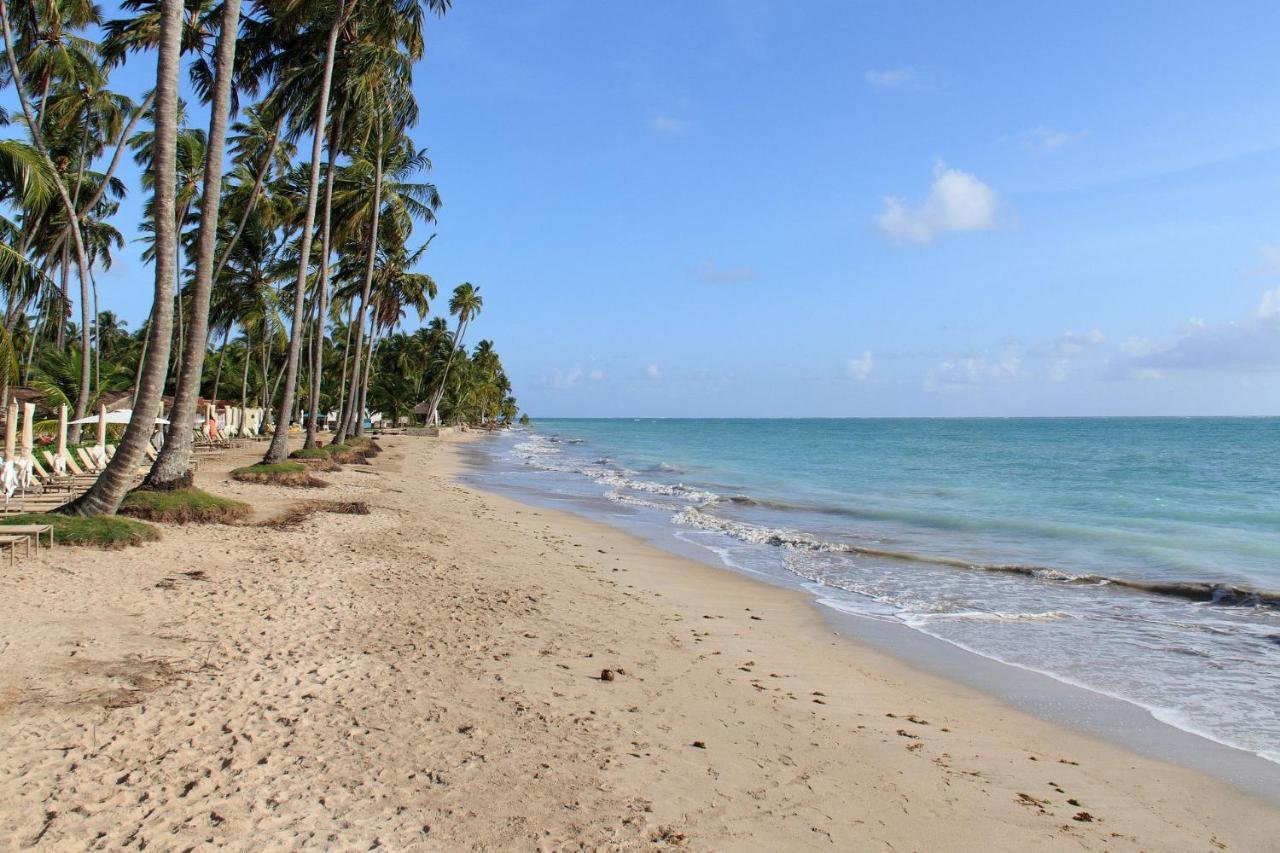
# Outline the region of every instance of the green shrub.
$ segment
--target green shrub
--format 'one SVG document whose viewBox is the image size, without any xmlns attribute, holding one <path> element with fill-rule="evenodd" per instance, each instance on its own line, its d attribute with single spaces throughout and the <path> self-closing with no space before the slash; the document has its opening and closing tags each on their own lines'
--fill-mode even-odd
<svg viewBox="0 0 1280 853">
<path fill-rule="evenodd" d="M 47 524 L 52 526 L 54 539 L 58 544 L 116 549 L 158 540 L 161 533 L 154 526 L 141 521 L 115 516 L 104 516 L 88 518 L 52 513 L 25 513 L 0 517 L 0 532 L 5 524 Z"/>
<path fill-rule="evenodd" d="M 296 487 L 322 487 L 328 484 L 310 474 L 308 465 L 302 462 L 287 462 L 268 464 L 261 463 L 234 469 L 230 473 L 232 478 L 240 482 L 269 484 Z"/>
<path fill-rule="evenodd" d="M 183 523 L 233 523 L 247 517 L 252 510 L 248 503 L 214 495 L 194 487 L 179 489 L 159 491 L 138 489 L 128 494 L 120 509 L 120 514 L 160 522 Z"/>
</svg>

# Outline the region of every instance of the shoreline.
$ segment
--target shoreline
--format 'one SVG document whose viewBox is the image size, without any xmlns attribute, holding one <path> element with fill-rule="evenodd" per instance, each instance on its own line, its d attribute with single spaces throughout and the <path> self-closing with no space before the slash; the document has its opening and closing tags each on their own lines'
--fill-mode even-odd
<svg viewBox="0 0 1280 853">
<path fill-rule="evenodd" d="M 1209 776 L 1135 754 L 1004 706 L 997 700 L 839 638 L 807 598 L 660 550 L 615 528 L 458 484 L 461 441 L 398 437 L 370 467 L 351 466 L 317 494 L 231 483 L 224 474 L 239 457 L 201 465 L 198 486 L 255 502 L 260 516 L 312 497 L 367 500 L 370 516 L 316 516 L 290 529 L 164 526 L 164 541 L 110 554 L 66 548 L 24 563 L 0 583 L 1 736 L 7 738 L 0 781 L 0 836 L 62 847 L 221 844 L 379 844 L 395 849 L 559 849 L 583 843 L 631 849 L 686 845 L 695 849 L 993 849 L 1058 849 L 1066 839 L 1082 849 L 1262 849 L 1280 834 L 1280 810 Z"/>
<path fill-rule="evenodd" d="M 983 649 L 849 602 L 838 585 L 833 589 L 801 572 L 774 570 L 769 562 L 731 551 L 730 544 L 737 545 L 732 532 L 724 544 L 693 535 L 718 528 L 680 522 L 664 512 L 633 508 L 628 497 L 604 496 L 590 488 L 592 472 L 553 466 L 542 470 L 572 472 L 541 482 L 507 460 L 507 452 L 470 444 L 468 482 L 521 502 L 565 511 L 636 536 L 652 546 L 775 589 L 803 592 L 808 602 L 831 625 L 855 643 L 872 646 L 899 662 L 971 687 L 1042 719 L 1099 737 L 1124 748 L 1210 774 L 1280 806 L 1280 763 L 1273 759 L 1274 746 L 1232 742 L 1225 732 L 1202 728 L 1173 708 L 1147 704 L 1123 692 L 1110 691 L 1030 660 L 1009 659 L 987 648 Z M 726 487 L 711 486 L 710 490 L 722 492 Z M 680 488 L 708 488 L 681 484 Z"/>
<path fill-rule="evenodd" d="M 1177 727 L 1156 717 L 1149 709 L 1120 697 L 1113 697 L 1052 675 L 993 658 L 906 626 L 877 621 L 827 605 L 812 593 L 784 586 L 716 562 L 699 545 L 688 548 L 697 558 L 628 530 L 573 510 L 551 506 L 552 501 L 574 506 L 573 499 L 547 497 L 547 503 L 532 502 L 464 480 L 465 485 L 519 506 L 533 507 L 596 530 L 601 536 L 622 536 L 642 549 L 657 549 L 683 563 L 692 574 L 708 572 L 754 589 L 753 599 L 781 596 L 807 611 L 814 623 L 804 627 L 814 645 L 826 644 L 833 633 L 857 656 L 856 666 L 865 665 L 864 657 L 882 673 L 889 671 L 921 692 L 977 704 L 984 713 L 1017 715 L 1067 735 L 1085 739 L 1104 751 L 1113 750 L 1134 756 L 1135 760 L 1155 761 L 1195 775 L 1206 776 L 1272 809 L 1280 804 L 1280 793 L 1270 784 L 1280 772 L 1272 763 L 1250 752 Z M 1070 694 L 1085 694 L 1107 714 L 1125 713 L 1124 726 L 1141 726 L 1145 731 L 1136 736 L 1143 749 L 1103 733 L 1109 726 L 1098 725 L 1096 720 L 1073 724 L 1055 714 L 1036 713 L 1011 698 L 1011 691 L 996 692 L 990 682 L 1012 671 L 1052 685 L 1049 700 L 1068 709 L 1063 713 L 1082 714 L 1083 703 L 1069 699 Z M 979 662 L 992 673 L 981 679 L 959 678 L 944 668 L 958 658 Z M 900 641 L 902 636 L 911 636 L 919 646 L 933 649 L 905 654 Z M 1229 778 L 1220 765 L 1232 762 L 1247 778 Z M 696 584 L 680 590 L 697 599 L 703 590 Z M 936 647 L 951 649 L 950 660 L 938 661 Z M 1160 747 L 1170 735 L 1184 742 L 1171 748 Z M 1021 691 L 1029 705 L 1037 703 L 1024 695 L 1029 688 L 1022 678 Z M 721 581 L 710 582 L 705 574 L 703 584 L 720 587 Z M 657 588 L 662 589 L 673 582 L 668 576 Z"/>
</svg>

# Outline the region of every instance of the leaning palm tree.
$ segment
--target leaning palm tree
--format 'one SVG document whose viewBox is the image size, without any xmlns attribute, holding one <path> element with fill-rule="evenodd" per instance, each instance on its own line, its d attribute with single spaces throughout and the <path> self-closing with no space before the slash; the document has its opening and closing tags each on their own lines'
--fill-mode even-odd
<svg viewBox="0 0 1280 853">
<path fill-rule="evenodd" d="M 28 94 L 24 74 L 19 64 L 15 41 L 11 26 L 7 0 L 0 0 L 0 24 L 2 28 L 10 76 L 17 92 L 24 116 L 35 147 L 47 162 L 72 235 L 78 272 L 82 284 L 88 281 L 88 262 L 75 204 L 66 182 L 58 170 L 42 131 L 43 115 L 37 117 Z M 88 402 L 89 378 L 87 372 L 82 379 L 83 384 L 77 399 L 76 418 L 82 417 Z"/>
<path fill-rule="evenodd" d="M 189 469 L 193 434 L 191 427 L 196 412 L 207 346 L 209 308 L 220 212 L 223 158 L 240 12 L 240 0 L 223 0 L 211 102 L 194 278 L 189 289 L 190 309 L 186 339 L 170 417 L 172 428 L 144 483 L 145 488 L 170 489 L 191 484 Z"/>
<path fill-rule="evenodd" d="M 93 516 L 115 513 L 124 497 L 150 438 L 153 417 L 160 407 L 163 380 L 167 370 L 172 328 L 172 310 L 177 232 L 175 214 L 175 149 L 177 134 L 178 85 L 183 17 L 183 0 L 163 0 L 161 13 L 154 113 L 155 151 L 153 166 L 155 173 L 153 208 L 156 245 L 154 293 L 149 330 L 148 352 L 141 372 L 135 413 L 106 469 L 85 493 L 58 510 L 67 514 Z M 73 221 L 76 212 L 68 205 Z M 78 228 L 72 227 L 79 243 Z"/>
<path fill-rule="evenodd" d="M 449 371 L 455 356 L 463 345 L 463 337 L 470 320 L 479 314 L 484 302 L 479 293 L 479 289 L 467 282 L 456 287 L 450 300 L 449 309 L 450 313 L 458 318 L 454 339 L 454 344 L 443 370 L 439 385 L 429 408 L 429 416 L 435 418 L 437 408 L 444 394 Z"/>
</svg>

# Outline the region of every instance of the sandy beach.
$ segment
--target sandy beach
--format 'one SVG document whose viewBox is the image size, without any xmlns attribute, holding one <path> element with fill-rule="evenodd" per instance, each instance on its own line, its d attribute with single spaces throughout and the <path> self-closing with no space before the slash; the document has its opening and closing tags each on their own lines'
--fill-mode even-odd
<svg viewBox="0 0 1280 853">
<path fill-rule="evenodd" d="M 458 441 L 392 436 L 372 464 L 325 474 L 327 489 L 297 490 L 232 482 L 226 471 L 261 452 L 251 446 L 200 465 L 198 486 L 252 502 L 256 521 L 271 520 L 306 500 L 366 501 L 367 516 L 321 512 L 283 526 L 165 526 L 162 541 L 114 553 L 65 548 L 19 562 L 0 577 L 0 840 L 11 849 L 284 849 L 550 850 L 680 848 L 704 850 L 1269 850 L 1280 836 L 1280 811 L 1211 777 L 1147 758 L 1018 712 L 991 698 L 838 638 L 805 598 L 659 551 L 621 532 L 561 513 L 526 506 L 457 484 Z"/>
</svg>

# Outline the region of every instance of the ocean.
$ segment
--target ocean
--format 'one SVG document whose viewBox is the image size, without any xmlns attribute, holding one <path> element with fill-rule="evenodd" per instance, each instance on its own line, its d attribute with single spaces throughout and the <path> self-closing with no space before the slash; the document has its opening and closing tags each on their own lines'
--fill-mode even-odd
<svg viewBox="0 0 1280 853">
<path fill-rule="evenodd" d="M 1192 418 L 1089 418 L 1085 419 L 675 419 L 545 420 L 487 443 L 484 479 L 508 489 L 571 502 L 575 510 L 621 526 L 654 528 L 730 569 L 808 590 L 820 605 L 862 617 L 894 622 L 972 652 L 1138 705 L 1164 722 L 1280 764 L 1280 419 Z"/>
</svg>

